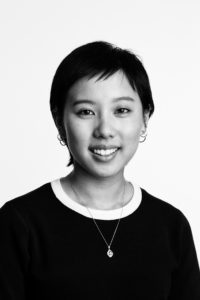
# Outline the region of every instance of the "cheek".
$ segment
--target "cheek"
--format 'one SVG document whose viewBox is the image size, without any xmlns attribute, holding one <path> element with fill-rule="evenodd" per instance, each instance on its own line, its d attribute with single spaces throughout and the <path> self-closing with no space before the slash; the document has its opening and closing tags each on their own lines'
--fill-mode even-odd
<svg viewBox="0 0 200 300">
<path fill-rule="evenodd" d="M 141 118 L 139 118 L 136 123 L 136 120 L 132 120 L 132 122 L 129 122 L 126 127 L 124 127 L 123 133 L 123 137 L 124 151 L 125 151 L 128 158 L 128 162 L 131 159 L 137 150 L 139 143 L 141 131 L 143 127 L 143 123 Z"/>
<path fill-rule="evenodd" d="M 87 135 L 89 134 L 87 130 L 85 130 L 85 128 L 78 123 L 76 122 L 70 122 L 70 119 L 69 122 L 65 124 L 66 138 L 67 136 L 68 145 L 70 149 L 79 148 L 79 145 L 83 145 L 87 139 Z"/>
<path fill-rule="evenodd" d="M 124 145 L 123 152 L 125 154 L 126 160 L 126 164 L 130 161 L 135 154 L 137 150 L 139 145 L 140 135 L 140 126 L 136 127 L 130 126 L 132 127 L 127 128 L 126 133 L 125 131 L 123 145 Z"/>
<path fill-rule="evenodd" d="M 139 143 L 140 135 L 138 130 L 133 130 L 135 131 L 131 130 L 133 131 L 127 131 L 126 136 L 124 142 L 124 150 L 127 154 L 128 156 L 132 157 L 136 151 L 138 147 Z"/>
<path fill-rule="evenodd" d="M 129 142 L 133 143 L 139 141 L 140 136 L 143 124 L 141 120 L 138 121 L 140 122 L 130 122 L 124 126 L 123 127 L 123 135 L 127 142 Z"/>
</svg>

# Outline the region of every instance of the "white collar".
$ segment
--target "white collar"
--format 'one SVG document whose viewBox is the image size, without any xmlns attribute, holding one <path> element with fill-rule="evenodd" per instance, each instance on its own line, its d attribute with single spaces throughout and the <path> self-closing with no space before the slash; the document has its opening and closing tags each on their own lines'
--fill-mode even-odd
<svg viewBox="0 0 200 300">
<path fill-rule="evenodd" d="M 105 220 L 112 220 L 119 219 L 121 214 L 121 208 L 114 209 L 110 210 L 100 210 L 92 208 L 88 208 L 92 214 L 92 217 L 89 213 L 86 207 L 85 206 L 78 203 L 71 199 L 63 189 L 60 180 L 60 178 L 59 178 L 52 181 L 51 184 L 52 189 L 57 199 L 61 201 L 64 205 L 80 214 L 89 218 L 95 217 L 94 218 L 94 219 Z M 132 198 L 123 208 L 123 213 L 121 218 L 127 217 L 131 214 L 138 208 L 141 203 L 142 199 L 142 193 L 140 187 L 131 181 L 132 184 L 134 188 L 134 194 Z"/>
</svg>

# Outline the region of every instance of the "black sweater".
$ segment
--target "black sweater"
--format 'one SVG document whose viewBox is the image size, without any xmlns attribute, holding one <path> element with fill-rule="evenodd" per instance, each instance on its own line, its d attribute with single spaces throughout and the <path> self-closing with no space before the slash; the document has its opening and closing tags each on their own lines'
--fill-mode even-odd
<svg viewBox="0 0 200 300">
<path fill-rule="evenodd" d="M 190 226 L 187 219 L 181 211 L 165 201 L 156 198 L 140 188 L 141 199 L 139 199 L 139 190 L 137 197 L 132 199 L 132 206 L 128 205 L 122 218 L 111 248 L 114 253 L 112 259 L 107 256 L 107 246 L 97 229 L 91 217 L 87 216 L 86 208 L 76 203 L 73 210 L 73 201 L 65 195 L 67 200 L 72 206 L 63 203 L 64 192 L 55 192 L 50 182 L 33 191 L 5 203 L 0 210 L 0 300 L 49 300 L 96 299 L 107 300 L 111 299 L 158 300 L 200 300 L 200 274 L 196 251 Z M 111 212 L 105 211 L 105 219 L 95 217 L 97 223 L 109 243 L 117 223 L 116 212 L 121 210 L 116 210 Z M 86 213 L 80 213 L 84 208 Z"/>
</svg>

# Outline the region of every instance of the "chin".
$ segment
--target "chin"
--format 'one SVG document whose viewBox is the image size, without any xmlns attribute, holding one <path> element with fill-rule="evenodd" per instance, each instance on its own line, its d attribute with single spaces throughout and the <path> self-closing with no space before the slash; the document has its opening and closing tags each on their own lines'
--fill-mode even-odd
<svg viewBox="0 0 200 300">
<path fill-rule="evenodd" d="M 115 176 L 120 173 L 123 172 L 124 168 L 124 165 L 119 165 L 119 162 L 118 164 L 112 165 L 113 166 L 104 164 L 104 166 L 100 165 L 99 166 L 91 164 L 90 166 L 91 166 L 88 171 L 94 176 L 97 177 L 105 178 Z"/>
<path fill-rule="evenodd" d="M 116 171 L 118 172 L 94 172 L 94 171 L 91 173 L 95 179 L 96 178 L 103 179 L 113 177 L 120 173 L 121 172 L 123 171 L 121 170 Z"/>
<path fill-rule="evenodd" d="M 95 177 L 104 178 L 108 177 L 115 176 L 123 171 L 126 165 L 133 155 L 133 153 L 129 154 L 127 152 L 126 158 L 121 155 L 117 156 L 112 159 L 107 161 L 102 160 L 98 160 L 98 158 L 93 158 L 87 155 L 86 155 L 78 160 L 77 159 L 74 165 L 76 168 L 76 170 L 81 169 L 83 170 L 83 172 L 91 175 Z"/>
</svg>

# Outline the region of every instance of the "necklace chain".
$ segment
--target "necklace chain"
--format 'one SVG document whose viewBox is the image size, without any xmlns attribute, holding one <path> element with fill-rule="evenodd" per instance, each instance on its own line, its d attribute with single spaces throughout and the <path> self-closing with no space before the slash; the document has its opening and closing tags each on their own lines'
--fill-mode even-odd
<svg viewBox="0 0 200 300">
<path fill-rule="evenodd" d="M 102 237 L 108 248 L 107 254 L 110 258 L 112 257 L 114 253 L 113 252 L 110 248 L 112 244 L 114 238 L 118 228 L 119 224 L 120 223 L 123 211 L 123 204 L 122 202 L 122 207 L 120 217 L 117 224 L 112 237 L 109 245 L 105 238 L 98 225 L 91 212 L 87 206 L 81 201 L 80 197 L 75 189 L 72 184 L 71 180 L 70 179 L 70 184 L 72 189 L 74 193 L 81 203 L 85 206 L 92 218 L 98 230 Z M 123 198 L 124 201 L 125 187 L 126 183 L 124 183 Z"/>
</svg>

